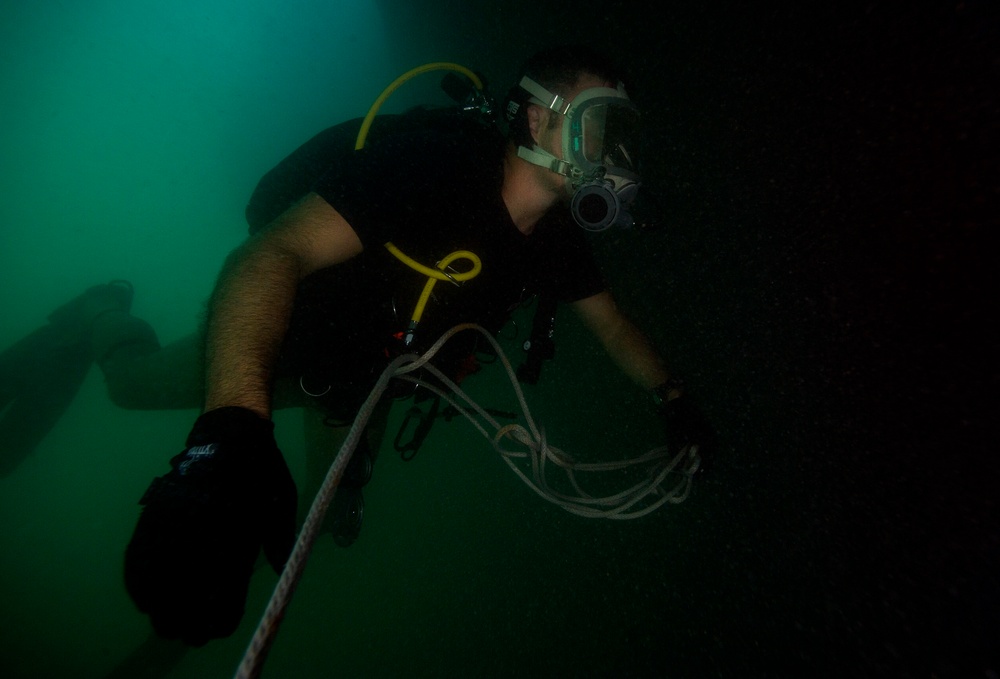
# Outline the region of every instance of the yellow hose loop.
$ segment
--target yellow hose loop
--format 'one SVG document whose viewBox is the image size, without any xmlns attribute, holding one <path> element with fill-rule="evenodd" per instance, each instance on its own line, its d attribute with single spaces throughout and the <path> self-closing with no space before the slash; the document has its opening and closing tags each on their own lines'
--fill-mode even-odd
<svg viewBox="0 0 1000 679">
<path fill-rule="evenodd" d="M 433 269 L 414 260 L 401 251 L 390 241 L 383 245 L 398 259 L 411 268 L 433 279 L 447 281 L 462 282 L 473 278 L 480 273 L 482 266 L 480 258 L 472 252 L 465 250 L 454 251 L 442 259 L 438 264 L 439 269 Z M 469 271 L 458 273 L 445 273 L 443 269 L 458 258 L 469 259 L 472 263 L 472 267 Z"/>
<path fill-rule="evenodd" d="M 481 261 L 473 252 L 462 250 L 451 252 L 437 264 L 439 270 L 434 270 L 415 262 L 407 264 L 428 276 L 427 280 L 410 319 L 413 324 L 419 323 L 434 286 L 438 280 L 445 280 L 459 283 L 473 278 L 481 272 Z M 444 269 L 457 259 L 466 259 L 472 262 L 472 268 L 468 271 L 457 273 L 444 273 Z M 392 251 L 395 247 L 390 244 L 385 245 Z M 407 257 L 400 252 L 398 256 Z"/>
<path fill-rule="evenodd" d="M 482 90 L 484 86 L 481 80 L 473 71 L 456 63 L 444 62 L 432 62 L 415 68 L 403 74 L 386 87 L 370 108 L 363 121 L 355 145 L 355 151 L 363 148 L 370 128 L 380 107 L 396 89 L 415 76 L 425 73 L 438 70 L 449 70 L 458 72 L 469 78 L 478 90 Z"/>
</svg>

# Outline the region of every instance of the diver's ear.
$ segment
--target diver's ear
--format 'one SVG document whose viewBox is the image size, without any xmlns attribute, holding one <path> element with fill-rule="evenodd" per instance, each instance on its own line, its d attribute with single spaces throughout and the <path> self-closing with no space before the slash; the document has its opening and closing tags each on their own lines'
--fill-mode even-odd
<svg viewBox="0 0 1000 679">
<path fill-rule="evenodd" d="M 539 133 L 545 123 L 543 114 L 548 110 L 535 104 L 529 104 L 526 113 L 529 128 L 533 141 L 537 144 L 539 140 Z"/>
</svg>

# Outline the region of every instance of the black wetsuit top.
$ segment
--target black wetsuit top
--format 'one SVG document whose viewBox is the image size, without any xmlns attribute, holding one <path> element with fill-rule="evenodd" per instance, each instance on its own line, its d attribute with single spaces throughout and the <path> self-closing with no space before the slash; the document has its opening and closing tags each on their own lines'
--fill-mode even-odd
<svg viewBox="0 0 1000 679">
<path fill-rule="evenodd" d="M 518 305 L 532 295 L 545 295 L 561 301 L 575 301 L 603 291 L 605 285 L 582 231 L 572 223 L 568 210 L 558 205 L 540 221 L 532 235 L 524 236 L 513 224 L 500 194 L 504 140 L 494 129 L 451 116 L 445 125 L 406 126 L 404 133 L 393 134 L 375 125 L 364 150 L 343 152 L 345 138 L 352 148 L 358 121 L 322 133 L 288 159 L 309 157 L 309 167 L 287 174 L 315 173 L 319 176 L 308 185 L 299 177 L 294 187 L 285 181 L 277 205 L 299 198 L 304 189 L 313 190 L 340 212 L 359 236 L 365 252 L 349 261 L 314 273 L 301 282 L 278 371 L 303 376 L 318 391 L 333 383 L 332 399 L 355 405 L 367 392 L 390 356 L 402 348 L 395 336 L 405 330 L 427 278 L 396 259 L 382 245 L 389 240 L 414 260 L 430 266 L 455 250 L 470 250 L 482 259 L 482 272 L 459 287 L 439 280 L 425 310 L 411 351 L 423 351 L 451 326 L 471 321 L 497 333 Z M 461 333 L 434 362 L 447 371 L 457 372 L 457 363 L 474 351 L 474 333 Z M 278 186 L 280 164 L 259 186 L 246 214 L 269 219 L 281 211 L 266 205 L 267 184 Z M 453 266 L 466 271 L 470 263 L 460 260 Z M 302 151 L 312 143 L 312 154 Z"/>
</svg>

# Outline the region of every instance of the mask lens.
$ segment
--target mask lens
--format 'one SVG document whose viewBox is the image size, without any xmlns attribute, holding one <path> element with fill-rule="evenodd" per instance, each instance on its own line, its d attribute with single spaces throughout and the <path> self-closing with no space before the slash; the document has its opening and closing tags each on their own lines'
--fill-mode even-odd
<svg viewBox="0 0 1000 679">
<path fill-rule="evenodd" d="M 582 118 L 583 146 L 583 154 L 586 161 L 596 164 L 601 164 L 604 156 L 605 134 L 608 106 L 601 104 L 590 106 L 583 111 Z"/>
<path fill-rule="evenodd" d="M 579 161 L 586 167 L 616 167 L 633 172 L 637 172 L 638 162 L 634 155 L 637 147 L 638 127 L 638 112 L 630 105 L 618 103 L 622 101 L 604 99 L 586 103 L 573 126 L 575 139 L 573 147 Z"/>
<path fill-rule="evenodd" d="M 630 107 L 613 106 L 605 106 L 604 129 L 602 137 L 600 163 L 608 167 L 616 167 L 634 172 L 638 172 L 638 160 L 635 155 L 638 147 L 637 143 L 638 131 L 638 113 Z"/>
</svg>

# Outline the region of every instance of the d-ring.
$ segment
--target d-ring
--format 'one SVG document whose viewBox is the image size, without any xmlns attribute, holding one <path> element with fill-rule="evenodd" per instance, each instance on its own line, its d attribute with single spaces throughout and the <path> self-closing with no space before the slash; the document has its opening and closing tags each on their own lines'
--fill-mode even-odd
<svg viewBox="0 0 1000 679">
<path fill-rule="evenodd" d="M 300 380 L 299 381 L 301 390 L 308 395 L 316 398 L 321 397 L 325 395 L 331 391 L 333 385 L 328 385 L 325 390 L 319 393 L 315 393 L 311 392 L 305 387 L 304 382 L 304 376 L 300 376 Z"/>
</svg>

